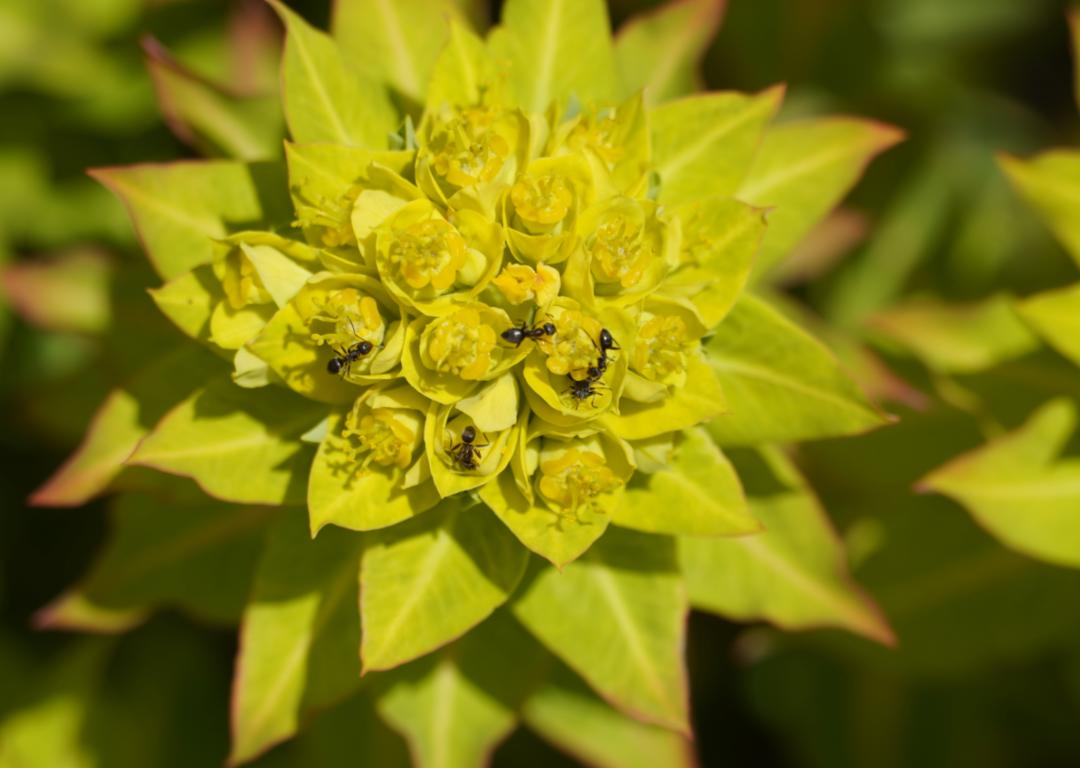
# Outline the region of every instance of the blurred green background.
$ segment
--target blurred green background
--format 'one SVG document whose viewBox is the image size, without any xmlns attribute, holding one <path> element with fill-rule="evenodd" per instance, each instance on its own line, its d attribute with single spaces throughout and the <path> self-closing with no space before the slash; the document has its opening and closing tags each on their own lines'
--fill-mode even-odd
<svg viewBox="0 0 1080 768">
<path fill-rule="evenodd" d="M 703 766 L 1080 766 L 1080 572 L 1044 565 L 1003 548 L 952 502 L 911 491 L 923 474 L 1022 420 L 1034 405 L 1054 395 L 1080 396 L 1080 372 L 1048 350 L 1034 351 L 973 374 L 944 377 L 880 335 L 880 314 L 914 299 L 972 302 L 1003 294 L 1021 296 L 1075 281 L 1073 265 L 1009 186 L 994 161 L 997 151 L 1023 155 L 1080 141 L 1066 13 L 1062 0 L 731 0 L 704 73 L 709 88 L 759 90 L 781 81 L 789 85 L 785 116 L 828 111 L 867 116 L 903 127 L 909 140 L 876 162 L 851 198 L 780 272 L 778 286 L 856 368 L 867 358 L 856 350 L 869 339 L 889 374 L 863 377 L 902 422 L 866 437 L 803 446 L 797 454 L 848 546 L 856 577 L 882 606 L 901 640 L 894 652 L 831 631 L 795 635 L 694 615 L 689 650 L 697 737 Z M 123 637 L 80 637 L 33 629 L 33 614 L 83 573 L 106 534 L 106 502 L 70 511 L 26 507 L 25 499 L 72 450 L 111 384 L 129 377 L 148 352 L 178 340 L 143 292 L 152 279 L 118 202 L 83 174 L 88 167 L 197 155 L 162 122 L 139 37 L 150 33 L 192 70 L 249 94 L 273 88 L 277 33 L 260 3 L 189 0 L 0 0 L 0 408 L 0 766 L 6 768 L 4 740 L 34 739 L 50 747 L 40 766 L 219 766 L 227 751 L 227 706 L 236 633 L 168 613 Z M 348 765 L 348 707 L 321 718 L 309 743 L 278 748 L 259 764 Z M 523 730 L 495 754 L 496 766 L 571 764 Z M 328 6 L 322 0 L 288 3 L 325 26 Z M 615 23 L 655 2 L 610 0 Z M 397 739 L 385 734 L 388 766 L 402 759 Z M 109 332 L 124 327 L 122 345 Z"/>
</svg>

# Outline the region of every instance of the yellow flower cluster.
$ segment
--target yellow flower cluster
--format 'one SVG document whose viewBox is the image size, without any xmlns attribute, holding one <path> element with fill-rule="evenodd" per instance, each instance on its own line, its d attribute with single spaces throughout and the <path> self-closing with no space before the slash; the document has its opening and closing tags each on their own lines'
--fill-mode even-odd
<svg viewBox="0 0 1080 768">
<path fill-rule="evenodd" d="M 644 441 L 672 442 L 674 434 L 717 414 L 709 394 L 717 390 L 699 347 L 708 325 L 680 271 L 695 264 L 703 233 L 683 234 L 685 216 L 658 204 L 642 98 L 565 113 L 528 114 L 492 99 L 492 103 L 430 106 L 415 131 L 408 125 L 397 151 L 290 145 L 290 172 L 298 225 L 306 236 L 308 253 L 289 255 L 311 273 L 300 290 L 268 322 L 249 348 L 292 389 L 341 409 L 327 424 L 308 489 L 312 517 L 366 530 L 406 518 L 458 493 L 475 492 L 527 542 L 536 519 L 556 529 L 602 521 L 619 501 Z M 225 262 L 223 283 L 234 306 L 268 301 L 269 292 L 245 260 L 259 254 L 236 248 Z M 327 170 L 315 181 L 295 170 L 320 164 Z M 338 514 L 341 494 L 352 494 L 349 515 Z M 687 386 L 698 391 L 692 398 L 678 395 Z"/>
</svg>

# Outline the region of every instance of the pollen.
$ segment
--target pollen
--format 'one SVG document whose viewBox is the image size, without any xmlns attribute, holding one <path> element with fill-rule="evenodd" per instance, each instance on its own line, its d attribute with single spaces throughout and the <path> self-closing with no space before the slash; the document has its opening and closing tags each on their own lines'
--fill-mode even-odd
<svg viewBox="0 0 1080 768">
<path fill-rule="evenodd" d="M 595 366 L 600 347 L 597 340 L 602 330 L 602 326 L 597 320 L 586 315 L 578 310 L 563 310 L 554 321 L 557 331 L 554 337 L 538 339 L 537 344 L 547 356 L 546 366 L 549 371 L 557 375 L 568 375 L 577 380 L 586 378 L 589 369 Z"/>
<path fill-rule="evenodd" d="M 627 215 L 640 211 L 616 211 L 605 218 L 586 242 L 585 247 L 591 258 L 593 276 L 600 283 L 618 283 L 624 288 L 630 288 L 637 284 L 652 261 L 654 254 L 647 237 L 644 224 L 640 216 Z"/>
<path fill-rule="evenodd" d="M 408 285 L 417 290 L 430 286 L 440 293 L 444 292 L 453 285 L 459 272 L 466 264 L 468 257 L 468 248 L 464 239 L 450 223 L 437 215 L 411 224 L 398 232 L 389 249 L 389 261 Z"/>
<path fill-rule="evenodd" d="M 480 313 L 476 308 L 466 307 L 433 322 L 424 332 L 425 350 L 435 369 L 440 372 L 452 374 L 464 380 L 479 380 L 488 374 L 492 365 L 492 353 L 496 347 L 497 335 L 496 330 L 481 321 Z"/>
<path fill-rule="evenodd" d="M 321 345 L 325 344 L 334 349 L 346 349 L 362 340 L 368 340 L 375 344 L 381 343 L 385 332 L 385 324 L 377 303 L 372 297 L 362 294 L 354 288 L 347 288 L 331 293 L 320 306 L 320 311 L 309 319 L 309 324 L 330 324 L 333 328 L 328 332 L 311 334 L 312 340 Z"/>
<path fill-rule="evenodd" d="M 342 435 L 347 439 L 354 457 L 360 464 L 357 470 L 362 471 L 371 463 L 386 467 L 407 468 L 411 462 L 413 453 L 418 443 L 418 431 L 407 416 L 407 411 L 389 408 L 366 409 L 361 403 L 348 415 Z"/>
<path fill-rule="evenodd" d="M 472 107 L 442 118 L 434 130 L 427 148 L 432 156 L 431 162 L 434 173 L 455 187 L 466 187 L 495 179 L 509 156 L 514 138 L 513 130 L 505 112 L 487 107 Z"/>
<path fill-rule="evenodd" d="M 526 176 L 515 183 L 510 192 L 510 199 L 517 215 L 529 230 L 535 234 L 547 232 L 555 225 L 563 221 L 569 212 L 574 200 L 573 190 L 565 178 L 554 174 L 549 174 L 538 177 Z"/>
<path fill-rule="evenodd" d="M 592 452 L 571 448 L 557 458 L 542 462 L 540 466 L 541 475 L 538 486 L 541 495 L 555 507 L 575 512 L 593 505 L 597 496 L 617 490 L 622 484 L 605 462 L 602 456 Z"/>
<path fill-rule="evenodd" d="M 559 272 L 551 266 L 541 263 L 534 269 L 528 265 L 512 264 L 506 266 L 493 282 L 511 304 L 518 305 L 531 301 L 542 307 L 546 306 L 558 296 L 561 285 L 561 277 Z"/>
<path fill-rule="evenodd" d="M 645 377 L 657 381 L 663 381 L 680 376 L 686 372 L 688 337 L 686 322 L 678 316 L 653 316 L 640 327 L 634 349 L 632 360 L 634 368 Z"/>
</svg>

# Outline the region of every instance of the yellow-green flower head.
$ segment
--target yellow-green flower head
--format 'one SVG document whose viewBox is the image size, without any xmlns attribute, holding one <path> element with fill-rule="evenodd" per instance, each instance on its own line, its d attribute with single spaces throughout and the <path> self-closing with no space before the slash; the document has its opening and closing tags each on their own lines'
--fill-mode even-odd
<svg viewBox="0 0 1080 768">
<path fill-rule="evenodd" d="M 416 200 L 405 205 L 375 228 L 375 262 L 380 276 L 388 289 L 401 303 L 425 314 L 438 315 L 452 310 L 452 300 L 466 299 L 476 295 L 494 276 L 502 261 L 503 236 L 501 227 L 476 212 L 467 210 L 445 213 L 429 200 Z"/>
<path fill-rule="evenodd" d="M 441 373 L 448 373 L 467 381 L 476 381 L 488 376 L 495 362 L 498 332 L 481 312 L 491 315 L 496 314 L 482 307 L 465 307 L 431 322 L 425 329 L 421 337 L 421 356 L 427 366 Z"/>
<path fill-rule="evenodd" d="M 356 464 L 355 472 L 363 472 L 371 462 L 384 467 L 407 468 L 411 463 L 421 435 L 421 422 L 416 412 L 402 409 L 386 408 L 368 408 L 364 403 L 360 403 L 349 413 L 342 435 L 348 439 L 351 450 L 351 457 Z"/>
<path fill-rule="evenodd" d="M 532 302 L 541 307 L 546 307 L 558 296 L 561 285 L 561 276 L 557 269 L 540 262 L 535 268 L 524 264 L 508 264 L 492 282 L 510 304 L 519 305 Z"/>
<path fill-rule="evenodd" d="M 434 112 L 426 115 L 420 131 L 420 148 L 417 154 L 416 175 L 421 188 L 434 200 L 447 203 L 458 191 L 493 185 L 508 185 L 512 183 L 519 169 L 529 142 L 529 123 L 519 111 L 484 105 L 454 107 L 444 104 Z"/>
</svg>

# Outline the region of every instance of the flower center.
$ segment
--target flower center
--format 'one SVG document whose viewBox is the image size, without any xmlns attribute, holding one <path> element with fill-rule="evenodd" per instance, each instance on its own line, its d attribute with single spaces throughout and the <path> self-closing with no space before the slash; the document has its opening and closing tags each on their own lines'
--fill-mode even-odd
<svg viewBox="0 0 1080 768">
<path fill-rule="evenodd" d="M 588 376 L 589 369 L 595 366 L 600 354 L 598 340 L 602 327 L 598 321 L 585 315 L 580 310 L 564 310 L 553 320 L 557 330 L 554 337 L 543 337 L 535 342 L 547 356 L 546 365 L 549 371 L 557 375 L 568 375 L 577 380 L 582 380 Z"/>
<path fill-rule="evenodd" d="M 429 145 L 433 158 L 432 165 L 435 173 L 456 187 L 465 187 L 492 180 L 498 175 L 510 153 L 512 136 L 501 111 L 483 107 L 475 107 L 464 110 L 449 119 L 435 130 Z"/>
<path fill-rule="evenodd" d="M 622 485 L 615 474 L 605 465 L 603 457 L 595 453 L 572 448 L 557 458 L 541 462 L 540 468 L 541 476 L 538 486 L 541 495 L 556 508 L 574 511 L 592 506 L 596 497 L 616 490 Z"/>
<path fill-rule="evenodd" d="M 652 250 L 647 244 L 643 223 L 622 214 L 615 214 L 601 223 L 585 243 L 591 258 L 593 277 L 600 283 L 618 283 L 625 288 L 633 287 L 640 280 L 652 257 Z"/>
<path fill-rule="evenodd" d="M 511 304 L 518 305 L 534 299 L 538 306 L 545 306 L 557 297 L 561 284 L 561 276 L 557 270 L 540 262 L 535 270 L 530 266 L 521 264 L 508 264 L 492 282 L 499 289 Z"/>
<path fill-rule="evenodd" d="M 663 380 L 683 374 L 686 369 L 687 328 L 684 320 L 677 316 L 654 316 L 641 326 L 635 344 L 633 358 L 634 368 L 647 378 L 654 380 Z"/>
<path fill-rule="evenodd" d="M 328 332 L 311 334 L 311 340 L 320 345 L 327 345 L 336 350 L 346 350 L 361 340 L 366 340 L 376 344 L 381 344 L 385 333 L 385 324 L 374 298 L 362 294 L 354 288 L 347 288 L 330 293 L 320 307 L 320 311 L 309 319 L 310 324 L 322 323 L 331 325 L 332 329 Z"/>
<path fill-rule="evenodd" d="M 619 123 L 614 109 L 605 109 L 600 115 L 584 117 L 574 128 L 568 137 L 568 144 L 577 149 L 588 147 L 605 162 L 612 166 L 624 157 L 626 151 L 618 137 Z"/>
<path fill-rule="evenodd" d="M 518 216 L 526 225 L 532 225 L 541 229 L 550 227 L 562 221 L 569 211 L 573 202 L 573 192 L 568 182 L 561 176 L 550 174 L 538 177 L 523 177 L 512 188 L 510 192 L 511 201 Z"/>
<path fill-rule="evenodd" d="M 365 412 L 358 408 L 349 413 L 342 435 L 349 440 L 351 452 L 363 471 L 371 462 L 386 467 L 407 468 L 410 463 L 419 433 L 400 415 L 404 412 L 389 408 L 378 408 Z"/>
<path fill-rule="evenodd" d="M 266 290 L 253 262 L 238 248 L 229 252 L 217 270 L 227 301 L 232 309 L 237 310 L 253 304 L 266 304 L 271 302 L 272 298 Z"/>
<path fill-rule="evenodd" d="M 418 290 L 429 285 L 443 293 L 454 284 L 459 270 L 464 266 L 467 260 L 467 243 L 450 223 L 438 216 L 413 223 L 398 232 L 389 249 L 390 262 L 409 286 Z"/>
<path fill-rule="evenodd" d="M 492 364 L 492 352 L 496 346 L 497 334 L 493 328 L 482 322 L 479 311 L 472 308 L 465 308 L 432 322 L 424 332 L 427 355 L 437 371 L 454 375 L 464 380 L 479 380 L 489 372 Z"/>
<path fill-rule="evenodd" d="M 337 248 L 356 244 L 356 238 L 351 221 L 351 213 L 357 198 L 361 192 L 360 187 L 355 187 L 337 200 L 321 199 L 317 205 L 297 204 L 295 207 L 297 216 L 295 225 L 305 229 L 315 229 L 321 245 L 328 248 Z"/>
</svg>

